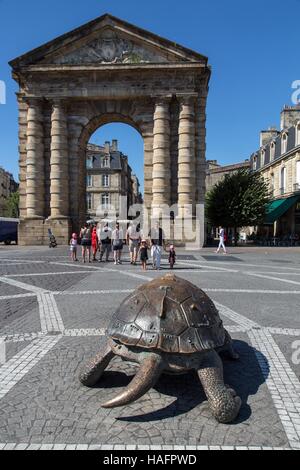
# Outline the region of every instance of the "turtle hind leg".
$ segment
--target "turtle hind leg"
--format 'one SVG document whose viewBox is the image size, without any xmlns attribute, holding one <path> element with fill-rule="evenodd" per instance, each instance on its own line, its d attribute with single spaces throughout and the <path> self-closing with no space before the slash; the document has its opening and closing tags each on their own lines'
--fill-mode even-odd
<svg viewBox="0 0 300 470">
<path fill-rule="evenodd" d="M 101 378 L 105 370 L 114 356 L 114 354 L 108 342 L 107 342 L 96 356 L 87 362 L 80 372 L 79 377 L 80 382 L 84 385 L 90 387 L 94 386 Z"/>
<path fill-rule="evenodd" d="M 216 420 L 222 423 L 228 423 L 234 421 L 238 414 L 241 406 L 241 399 L 236 395 L 234 391 L 224 384 L 223 373 L 223 367 L 222 362 L 217 353 L 213 350 L 205 354 L 201 366 L 197 372 L 208 400 L 210 408 Z"/>
</svg>

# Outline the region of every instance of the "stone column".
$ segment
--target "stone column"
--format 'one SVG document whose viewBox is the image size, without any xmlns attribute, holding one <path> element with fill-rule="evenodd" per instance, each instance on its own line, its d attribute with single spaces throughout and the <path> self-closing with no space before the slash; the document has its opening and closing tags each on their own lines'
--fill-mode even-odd
<svg viewBox="0 0 300 470">
<path fill-rule="evenodd" d="M 68 133 L 66 112 L 64 103 L 60 100 L 55 100 L 53 103 L 51 118 L 51 134 L 50 183 L 50 199 L 51 219 L 57 219 L 68 218 L 69 214 L 69 189 L 68 156 Z M 78 188 L 74 188 L 75 192 Z"/>
<path fill-rule="evenodd" d="M 195 98 L 190 96 L 179 97 L 180 104 L 179 127 L 178 159 L 178 199 L 179 213 L 182 214 L 184 204 L 185 205 L 190 205 L 195 203 L 194 198 L 194 191 L 196 179 L 195 176 Z"/>
<path fill-rule="evenodd" d="M 201 84 L 199 91 L 199 95 L 196 100 L 196 114 L 195 118 L 196 126 L 196 170 L 195 201 L 197 205 L 197 210 L 196 214 L 199 226 L 199 243 L 202 248 L 206 241 L 207 227 L 205 219 L 205 209 L 204 207 L 205 203 L 206 181 L 206 169 L 207 165 L 206 160 L 206 105 L 208 89 L 207 84 L 204 80 Z"/>
<path fill-rule="evenodd" d="M 150 210 L 152 202 L 153 180 L 153 133 L 144 134 L 144 203 L 147 209 Z"/>
<path fill-rule="evenodd" d="M 45 197 L 44 190 L 44 184 L 45 180 L 44 175 L 44 148 L 43 139 L 44 135 L 43 126 L 43 105 L 42 100 L 34 98 L 27 99 L 28 106 L 27 113 L 27 137 L 26 150 L 27 154 L 26 163 L 26 217 L 32 219 L 44 218 L 44 201 Z"/>
<path fill-rule="evenodd" d="M 153 137 L 153 176 L 152 204 L 154 210 L 162 205 L 170 205 L 170 108 L 169 110 L 170 102 L 170 98 L 157 98 L 155 103 Z"/>
<path fill-rule="evenodd" d="M 18 102 L 19 108 L 19 183 L 19 190 L 20 200 L 19 205 L 20 219 L 27 217 L 26 198 L 26 188 L 27 184 L 26 180 L 27 172 L 27 166 L 26 162 L 27 158 L 27 122 L 28 106 L 26 102 L 22 93 L 17 93 Z"/>
</svg>

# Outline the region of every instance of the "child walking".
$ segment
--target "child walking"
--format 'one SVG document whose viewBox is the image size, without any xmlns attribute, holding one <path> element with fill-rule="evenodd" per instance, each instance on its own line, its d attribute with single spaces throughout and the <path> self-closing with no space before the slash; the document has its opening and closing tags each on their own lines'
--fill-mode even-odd
<svg viewBox="0 0 300 470">
<path fill-rule="evenodd" d="M 71 258 L 73 262 L 77 262 L 78 261 L 77 256 L 77 252 L 78 238 L 76 233 L 73 233 L 70 242 L 70 246 Z"/>
<path fill-rule="evenodd" d="M 170 245 L 169 254 L 169 259 L 170 269 L 173 269 L 174 265 L 176 261 L 176 252 L 174 246 L 175 245 Z"/>
<path fill-rule="evenodd" d="M 148 245 L 146 240 L 142 240 L 140 250 L 139 249 L 140 258 L 142 265 L 142 270 L 146 271 L 147 270 L 148 252 Z"/>
</svg>

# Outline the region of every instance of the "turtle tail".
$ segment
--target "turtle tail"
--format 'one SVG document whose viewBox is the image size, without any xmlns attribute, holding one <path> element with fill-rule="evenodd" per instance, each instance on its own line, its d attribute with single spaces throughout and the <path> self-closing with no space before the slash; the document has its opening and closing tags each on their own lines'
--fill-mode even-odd
<svg viewBox="0 0 300 470">
<path fill-rule="evenodd" d="M 146 393 L 154 386 L 162 372 L 164 367 L 164 361 L 160 355 L 153 353 L 147 353 L 147 354 L 135 376 L 127 387 L 118 395 L 114 398 L 108 401 L 101 406 L 104 408 L 111 408 L 123 406 L 134 402 Z"/>
</svg>

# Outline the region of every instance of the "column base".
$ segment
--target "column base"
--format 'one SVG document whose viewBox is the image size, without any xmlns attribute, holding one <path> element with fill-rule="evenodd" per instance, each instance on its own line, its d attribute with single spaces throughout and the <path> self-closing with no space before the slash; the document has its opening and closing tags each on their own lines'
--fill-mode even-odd
<svg viewBox="0 0 300 470">
<path fill-rule="evenodd" d="M 30 216 L 20 220 L 18 231 L 18 244 L 21 246 L 41 246 L 45 245 L 45 219 L 40 217 L 30 217 Z"/>
<path fill-rule="evenodd" d="M 55 217 L 49 217 L 45 222 L 45 226 L 47 234 L 47 244 L 48 242 L 48 229 L 52 229 L 51 230 L 54 236 L 58 245 L 68 245 L 70 241 L 71 235 L 72 226 L 71 221 L 68 217 L 62 216 Z"/>
<path fill-rule="evenodd" d="M 187 250 L 193 251 L 194 250 L 199 250 L 203 248 L 205 242 L 204 237 L 204 218 L 197 217 L 193 216 L 187 217 L 184 218 L 180 217 L 176 217 L 174 221 L 174 244 L 179 247 L 183 247 Z"/>
</svg>

